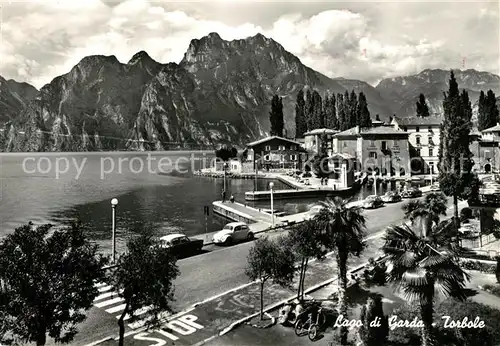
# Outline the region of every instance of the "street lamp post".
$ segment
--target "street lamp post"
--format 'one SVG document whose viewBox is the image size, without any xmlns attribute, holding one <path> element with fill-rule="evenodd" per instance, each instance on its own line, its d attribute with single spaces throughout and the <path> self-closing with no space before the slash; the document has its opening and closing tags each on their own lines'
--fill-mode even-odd
<svg viewBox="0 0 500 346">
<path fill-rule="evenodd" d="M 374 194 L 377 195 L 377 176 L 378 175 L 374 174 Z"/>
<path fill-rule="evenodd" d="M 274 227 L 274 216 L 273 199 L 273 191 L 274 183 L 272 182 L 269 183 L 271 198 L 271 208 L 272 224 L 273 229 Z"/>
<path fill-rule="evenodd" d="M 112 263 L 115 264 L 116 254 L 116 215 L 115 211 L 118 204 L 118 200 L 114 197 L 111 201 L 112 209 Z"/>
</svg>

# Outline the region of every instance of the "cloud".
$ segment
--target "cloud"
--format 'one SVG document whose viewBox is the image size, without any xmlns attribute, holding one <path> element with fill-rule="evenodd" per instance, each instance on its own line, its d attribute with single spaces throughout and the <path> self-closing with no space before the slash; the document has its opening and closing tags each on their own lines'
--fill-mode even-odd
<svg viewBox="0 0 500 346">
<path fill-rule="evenodd" d="M 143 0 L 130 0 L 112 4 L 96 0 L 76 1 L 66 0 L 54 1 L 16 2 L 3 5 L 2 41 L 0 47 L 0 76 L 28 82 L 39 88 L 56 76 L 66 73 L 86 55 L 115 55 L 121 62 L 127 62 L 137 51 L 144 50 L 160 62 L 179 62 L 192 39 L 204 36 L 211 32 L 218 32 L 223 39 L 231 40 L 251 36 L 259 32 L 274 39 L 309 66 L 329 76 L 361 79 L 375 84 L 380 78 L 417 73 L 426 68 L 460 68 L 465 56 L 468 67 L 498 73 L 499 51 L 498 7 L 488 3 L 430 3 L 342 4 L 301 4 L 285 5 L 260 3 L 255 11 L 246 3 L 231 3 L 230 12 L 226 3 L 199 4 L 150 2 Z M 260 12 L 265 19 L 258 20 Z"/>
</svg>

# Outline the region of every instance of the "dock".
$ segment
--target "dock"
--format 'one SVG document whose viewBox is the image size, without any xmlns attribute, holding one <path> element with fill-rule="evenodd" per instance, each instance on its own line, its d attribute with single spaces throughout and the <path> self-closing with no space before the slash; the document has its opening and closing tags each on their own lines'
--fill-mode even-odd
<svg viewBox="0 0 500 346">
<path fill-rule="evenodd" d="M 330 188 L 316 189 L 303 189 L 299 190 L 297 189 L 277 190 L 273 191 L 273 200 L 284 199 L 307 198 L 322 198 L 348 195 L 352 190 L 351 186 L 347 188 L 343 188 L 335 189 Z M 245 200 L 250 201 L 263 201 L 271 199 L 271 190 L 265 191 L 251 191 L 245 192 Z"/>
<path fill-rule="evenodd" d="M 237 202 L 232 203 L 230 202 L 214 201 L 212 204 L 213 212 L 232 221 L 239 222 L 244 222 L 250 225 L 257 224 L 266 224 L 269 228 L 272 224 L 272 215 L 268 209 L 262 209 L 256 208 Z M 290 215 L 278 216 L 279 214 L 274 216 L 275 226 L 290 224 L 303 221 L 309 214 L 308 211 L 303 213 L 301 213 Z"/>
</svg>

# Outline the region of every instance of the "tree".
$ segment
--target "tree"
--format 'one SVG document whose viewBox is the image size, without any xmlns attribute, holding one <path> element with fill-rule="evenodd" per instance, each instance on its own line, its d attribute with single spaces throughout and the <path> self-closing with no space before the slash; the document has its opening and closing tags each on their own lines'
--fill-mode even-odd
<svg viewBox="0 0 500 346">
<path fill-rule="evenodd" d="M 295 138 L 299 138 L 303 137 L 305 132 L 307 132 L 307 127 L 305 111 L 305 106 L 304 93 L 302 89 L 298 91 L 295 108 L 295 115 L 296 133 Z"/>
<path fill-rule="evenodd" d="M 430 115 L 428 107 L 424 94 L 421 93 L 419 96 L 419 100 L 417 101 L 416 106 L 417 117 L 422 117 L 420 118 L 427 117 Z"/>
<path fill-rule="evenodd" d="M 314 111 L 314 106 L 312 93 L 310 89 L 308 89 L 306 93 L 305 106 L 305 116 L 307 128 L 307 132 L 308 131 L 312 130 L 312 119 Z"/>
<path fill-rule="evenodd" d="M 447 200 L 445 195 L 439 191 L 439 193 L 431 192 L 425 196 L 424 200 L 412 200 L 401 207 L 405 213 L 405 218 L 411 221 L 415 226 L 415 221 L 420 221 L 419 225 L 420 235 L 425 237 L 431 230 L 433 226 L 439 224 L 441 216 L 446 216 L 447 206 Z"/>
<path fill-rule="evenodd" d="M 322 106 L 323 101 L 318 91 L 314 90 L 312 94 L 313 102 L 313 108 L 311 116 L 311 126 L 310 130 L 318 129 L 320 128 L 324 128 L 324 120 L 323 115 L 324 117 Z"/>
<path fill-rule="evenodd" d="M 369 297 L 367 303 L 362 307 L 360 320 L 362 321 L 362 326 L 360 327 L 359 334 L 364 346 L 384 346 L 387 344 L 387 340 L 389 333 L 389 329 L 388 316 L 384 316 L 383 307 L 381 296 L 375 295 L 376 296 Z M 373 325 L 375 320 L 379 324 Z"/>
<path fill-rule="evenodd" d="M 322 235 L 318 228 L 313 220 L 308 220 L 294 225 L 288 234 L 288 239 L 289 245 L 293 251 L 299 258 L 301 260 L 297 293 L 297 299 L 303 299 L 304 293 L 304 284 L 307 267 L 310 258 L 322 259 L 326 253 L 323 248 L 321 240 Z"/>
<path fill-rule="evenodd" d="M 486 103 L 487 113 L 489 116 L 489 120 L 491 124 L 491 127 L 494 126 L 500 121 L 499 116 L 499 110 L 496 102 L 496 98 L 495 94 L 492 90 L 488 90 L 486 98 Z"/>
<path fill-rule="evenodd" d="M 355 126 L 359 125 L 358 122 L 359 117 L 358 110 L 358 103 L 357 96 L 354 90 L 353 88 L 348 98 L 349 100 L 348 104 L 349 114 L 349 128 L 355 127 Z"/>
<path fill-rule="evenodd" d="M 283 236 L 276 241 L 273 241 L 266 237 L 262 237 L 258 239 L 250 250 L 247 258 L 248 262 L 245 272 L 251 281 L 260 280 L 260 318 L 262 321 L 264 308 L 263 293 L 265 283 L 270 279 L 280 285 L 288 287 L 292 284 L 295 272 L 295 255 L 287 243 L 289 241 Z"/>
<path fill-rule="evenodd" d="M 357 124 L 361 127 L 371 127 L 372 125 L 371 117 L 368 108 L 366 97 L 363 92 L 360 92 L 359 96 L 358 105 L 358 111 L 357 109 L 358 119 Z"/>
<path fill-rule="evenodd" d="M 462 90 L 462 92 L 461 97 L 464 108 L 465 116 L 467 120 L 468 118 L 470 122 L 472 127 L 472 105 L 468 95 L 468 93 L 466 90 Z"/>
<path fill-rule="evenodd" d="M 77 333 L 77 325 L 86 319 L 84 312 L 90 309 L 99 292 L 94 283 L 106 281 L 103 266 L 107 264 L 107 259 L 97 254 L 98 247 L 87 240 L 84 235 L 84 228 L 77 222 L 63 229 L 54 230 L 52 225 L 48 224 L 35 227 L 30 223 L 15 229 L 14 233 L 7 235 L 0 244 L 0 315 L 4 324 L 0 326 L 0 342 L 5 343 L 15 340 L 23 342 L 33 342 L 37 345 L 46 345 L 47 334 L 57 343 L 70 343 Z"/>
<path fill-rule="evenodd" d="M 486 101 L 486 97 L 484 91 L 481 90 L 478 102 L 478 130 L 481 131 L 490 127 L 494 126 L 495 125 L 491 123 L 489 115 L 487 112 Z"/>
<path fill-rule="evenodd" d="M 464 94 L 460 95 L 458 87 L 453 71 L 450 74 L 449 89 L 448 93 L 444 93 L 443 110 L 444 108 L 444 119 L 441 125 L 439 159 L 439 178 L 440 187 L 445 195 L 453 197 L 455 221 L 456 227 L 456 241 L 458 242 L 460 223 L 458 208 L 458 200 L 465 200 L 469 198 L 477 188 L 480 183 L 479 179 L 472 171 L 473 163 L 472 158 L 472 154 L 469 147 L 470 141 L 470 134 L 472 126 L 470 115 L 471 114 L 470 105 L 464 104 L 464 100 L 468 100 L 468 96 Z"/>
<path fill-rule="evenodd" d="M 176 263 L 177 260 L 169 248 L 164 247 L 159 241 L 155 241 L 150 232 L 141 232 L 142 235 L 129 241 L 127 245 L 127 252 L 118 258 L 117 267 L 112 276 L 112 284 L 115 290 L 124 301 L 125 307 L 118 321 L 119 329 L 119 345 L 123 346 L 125 329 L 124 320 L 126 314 L 130 316 L 129 321 L 134 323 L 138 318 L 137 311 L 144 308 L 148 309 L 144 316 L 148 327 L 158 326 L 162 320 L 162 314 L 172 312 L 171 302 L 173 301 L 174 287 L 174 281 L 180 273 Z"/>
<path fill-rule="evenodd" d="M 358 256 L 361 254 L 365 246 L 363 239 L 365 232 L 366 221 L 361 208 L 356 206 L 348 206 L 347 202 L 337 197 L 332 200 L 328 199 L 325 202 L 321 202 L 322 208 L 315 218 L 319 229 L 324 233 L 324 243 L 327 248 L 335 251 L 338 270 L 338 275 L 340 283 L 338 298 L 339 312 L 345 318 L 347 318 L 347 303 L 346 299 L 347 281 L 347 261 L 350 255 Z M 340 338 L 342 346 L 347 345 L 347 340 L 348 332 L 347 327 L 342 326 L 340 329 Z"/>
<path fill-rule="evenodd" d="M 463 271 L 459 264 L 456 249 L 450 239 L 445 227 L 441 224 L 425 237 L 418 236 L 409 226 L 392 226 L 386 231 L 385 243 L 382 249 L 387 256 L 386 260 L 389 265 L 388 281 L 393 283 L 405 294 L 405 298 L 412 302 L 418 303 L 422 322 L 424 326 L 421 331 L 422 346 L 435 345 L 435 336 L 433 330 L 433 316 L 435 292 L 442 292 L 445 296 L 449 296 L 463 301 L 467 299 L 466 282 L 469 278 L 468 274 Z"/>
<path fill-rule="evenodd" d="M 223 146 L 217 150 L 215 150 L 215 154 L 217 158 L 221 158 L 220 159 L 225 162 L 229 161 L 229 159 L 237 157 L 238 152 L 236 148 L 233 147 L 229 148 L 227 146 Z"/>
<path fill-rule="evenodd" d="M 270 120 L 271 126 L 271 136 L 283 136 L 284 125 L 284 121 L 283 108 L 282 98 L 275 94 L 272 99 L 271 102 Z"/>
<path fill-rule="evenodd" d="M 497 258 L 497 262 L 495 272 L 497 283 L 499 283 L 500 285 L 500 258 Z"/>
<path fill-rule="evenodd" d="M 338 93 L 337 96 L 337 109 L 338 113 L 337 117 L 338 125 L 338 129 L 341 131 L 347 130 L 349 125 L 348 123 L 345 105 L 344 95 L 342 93 Z"/>
</svg>

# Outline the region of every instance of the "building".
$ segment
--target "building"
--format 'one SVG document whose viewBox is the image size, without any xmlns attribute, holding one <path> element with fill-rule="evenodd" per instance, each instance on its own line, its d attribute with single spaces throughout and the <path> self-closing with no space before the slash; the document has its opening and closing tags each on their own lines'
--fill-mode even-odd
<svg viewBox="0 0 500 346">
<path fill-rule="evenodd" d="M 412 159 L 412 172 L 416 174 L 434 173 L 438 173 L 438 156 L 440 137 L 440 126 L 442 122 L 442 118 L 438 116 L 431 116 L 422 118 L 413 117 L 409 118 L 403 118 L 393 117 L 391 123 L 395 128 L 408 132 L 408 138 L 410 145 L 410 156 Z"/>
<path fill-rule="evenodd" d="M 333 141 L 333 149 L 335 153 L 348 154 L 354 158 L 353 169 L 357 171 L 379 172 L 382 176 L 405 176 L 409 175 L 409 152 L 408 133 L 392 126 L 381 126 L 365 128 L 361 128 L 358 126 L 336 134 Z"/>
<path fill-rule="evenodd" d="M 304 142 L 303 146 L 307 151 L 313 155 L 319 154 L 324 144 L 327 156 L 331 156 L 333 152 L 332 147 L 333 136 L 340 131 L 330 129 L 323 128 L 321 129 L 317 129 L 304 133 Z"/>
<path fill-rule="evenodd" d="M 328 180 L 328 185 L 334 187 L 339 187 L 343 188 L 352 186 L 355 181 L 355 176 L 353 166 L 355 161 L 355 157 L 348 154 L 334 153 L 329 157 L 328 166 L 329 171 L 332 172 Z"/>
<path fill-rule="evenodd" d="M 259 169 L 298 169 L 302 169 L 302 164 L 305 160 L 305 156 L 306 150 L 301 146 L 299 142 L 289 139 L 277 136 L 272 136 L 247 144 L 247 154 L 246 161 L 247 163 L 251 162 L 254 170 Z"/>
<path fill-rule="evenodd" d="M 500 171 L 500 125 L 498 124 L 495 126 L 481 131 L 480 134 L 471 133 L 473 136 L 471 144 L 471 150 L 474 156 L 473 160 L 475 161 L 474 169 L 480 173 L 496 173 Z"/>
<path fill-rule="evenodd" d="M 243 171 L 242 162 L 239 160 L 241 159 L 233 158 L 226 162 L 224 162 L 219 159 L 213 161 L 211 172 L 216 173 L 223 173 L 225 168 L 226 173 L 243 173 Z"/>
</svg>

